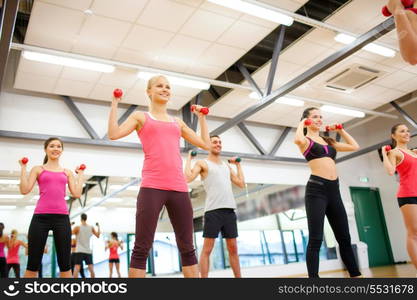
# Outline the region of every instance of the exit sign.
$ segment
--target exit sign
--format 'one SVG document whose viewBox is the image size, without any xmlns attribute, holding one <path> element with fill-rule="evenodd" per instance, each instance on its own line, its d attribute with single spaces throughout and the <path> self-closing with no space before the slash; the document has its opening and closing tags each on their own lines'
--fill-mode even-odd
<svg viewBox="0 0 417 300">
<path fill-rule="evenodd" d="M 367 183 L 369 182 L 369 178 L 364 176 L 360 176 L 362 177 L 359 177 L 360 182 Z"/>
</svg>

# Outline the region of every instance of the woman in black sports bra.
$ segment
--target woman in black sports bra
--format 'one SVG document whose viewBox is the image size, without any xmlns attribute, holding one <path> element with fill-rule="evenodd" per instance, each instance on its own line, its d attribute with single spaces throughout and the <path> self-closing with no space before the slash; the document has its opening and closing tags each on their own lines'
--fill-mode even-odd
<svg viewBox="0 0 417 300">
<path fill-rule="evenodd" d="M 305 203 L 309 233 L 309 239 L 306 256 L 306 260 L 309 277 L 318 277 L 319 263 L 319 252 L 323 238 L 324 217 L 327 216 L 328 219 L 340 248 L 341 257 L 351 277 L 361 276 L 352 248 L 347 216 L 340 194 L 338 178 L 335 161 L 336 153 L 339 151 L 349 152 L 358 150 L 359 146 L 355 140 L 343 129 L 336 129 L 338 126 L 331 126 L 330 130 L 336 130 L 346 143 L 337 142 L 333 139 L 328 137 L 324 137 L 320 135 L 320 129 L 323 124 L 322 117 L 319 109 L 312 107 L 305 110 L 303 114 L 302 119 L 297 129 L 294 142 L 295 142 L 306 159 L 311 169 L 312 174 L 306 186 Z M 310 125 L 305 125 L 306 120 L 309 120 Z"/>
</svg>

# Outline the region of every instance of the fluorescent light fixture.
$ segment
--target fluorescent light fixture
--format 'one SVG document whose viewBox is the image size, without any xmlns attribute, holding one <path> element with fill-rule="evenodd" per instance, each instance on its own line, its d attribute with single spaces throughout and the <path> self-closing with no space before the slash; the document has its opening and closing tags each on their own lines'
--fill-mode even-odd
<svg viewBox="0 0 417 300">
<path fill-rule="evenodd" d="M 35 209 L 35 205 L 27 205 L 29 206 L 25 206 L 24 209 L 27 210 L 34 210 Z"/>
<path fill-rule="evenodd" d="M 338 42 L 345 44 L 349 44 L 355 41 L 357 39 L 354 37 L 346 34 L 340 33 L 339 34 L 338 33 L 334 39 Z"/>
<path fill-rule="evenodd" d="M 0 179 L 0 184 L 9 185 L 18 185 L 20 182 L 20 180 L 6 179 Z"/>
<path fill-rule="evenodd" d="M 0 210 L 12 210 L 17 208 L 17 206 L 13 205 L 0 205 Z"/>
<path fill-rule="evenodd" d="M 72 58 L 41 53 L 37 52 L 28 51 L 24 50 L 23 53 L 23 57 L 29 60 L 59 65 L 76 68 L 106 73 L 110 73 L 114 71 L 115 67 L 111 65 L 82 60 Z"/>
<path fill-rule="evenodd" d="M 274 102 L 279 103 L 292 106 L 300 107 L 304 106 L 305 102 L 301 100 L 296 99 L 287 97 L 283 97 L 279 98 Z M 256 92 L 253 92 L 249 94 L 249 97 L 252 99 L 260 100 L 261 99 L 260 95 Z"/>
<path fill-rule="evenodd" d="M 365 117 L 365 113 L 364 112 L 348 109 L 337 107 L 329 105 L 323 105 L 322 107 L 321 105 L 321 110 L 328 112 L 349 116 L 361 118 Z"/>
<path fill-rule="evenodd" d="M 256 100 L 260 100 L 263 98 L 256 92 L 252 92 L 249 94 L 249 98 Z"/>
<path fill-rule="evenodd" d="M 374 43 L 369 43 L 371 44 L 366 45 L 363 49 L 369 52 L 375 53 L 385 57 L 395 57 L 396 53 L 395 51 L 386 47 L 381 46 Z"/>
<path fill-rule="evenodd" d="M 12 195 L 4 194 L 0 194 L 0 199 L 21 199 L 25 196 L 23 195 L 18 195 L 14 194 Z"/>
<path fill-rule="evenodd" d="M 40 196 L 39 195 L 35 195 L 35 197 L 34 195 L 30 201 L 36 201 L 40 199 Z"/>
<path fill-rule="evenodd" d="M 290 98 L 284 97 L 282 97 L 275 101 L 278 103 L 289 105 L 293 106 L 300 107 L 304 106 L 305 102 L 301 100 Z"/>
<path fill-rule="evenodd" d="M 370 43 L 363 47 L 364 50 L 386 57 L 393 57 L 397 54 L 396 53 L 395 51 L 386 47 L 381 46 L 374 43 Z M 349 44 L 355 41 L 356 39 L 355 37 L 342 33 L 340 33 L 336 35 L 335 40 L 338 42 L 345 44 Z"/>
<path fill-rule="evenodd" d="M 208 90 L 210 88 L 210 84 L 209 83 L 200 81 L 183 78 L 179 77 L 163 75 L 167 78 L 169 82 L 173 85 L 188 87 L 196 89 L 204 90 Z M 141 79 L 148 80 L 153 76 L 162 75 L 160 74 L 142 71 L 139 71 L 137 76 Z"/>
<path fill-rule="evenodd" d="M 284 14 L 268 9 L 240 0 L 208 0 L 209 2 L 235 10 L 239 11 L 243 13 L 265 19 L 275 23 L 282 24 L 287 26 L 291 26 L 295 20 L 293 18 Z"/>
<path fill-rule="evenodd" d="M 122 185 L 112 185 L 108 188 L 110 188 L 110 190 L 118 190 L 122 188 L 124 186 Z M 125 190 L 133 191 L 137 191 L 139 190 L 139 186 L 130 186 Z"/>
</svg>

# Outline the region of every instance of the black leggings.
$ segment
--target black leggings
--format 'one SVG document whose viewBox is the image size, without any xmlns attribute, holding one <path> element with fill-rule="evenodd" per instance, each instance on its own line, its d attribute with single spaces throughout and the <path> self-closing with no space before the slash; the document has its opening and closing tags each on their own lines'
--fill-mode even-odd
<svg viewBox="0 0 417 300">
<path fill-rule="evenodd" d="M 327 216 L 329 223 L 332 228 L 336 239 L 340 247 L 340 255 L 351 277 L 357 276 L 361 275 L 352 249 L 347 216 L 340 194 L 338 179 L 334 180 L 328 180 L 317 176 L 311 175 L 306 187 L 305 202 L 309 233 L 309 239 L 306 256 L 306 260 L 309 277 L 318 277 L 319 265 L 319 253 L 323 238 L 324 217 Z"/>
<path fill-rule="evenodd" d="M 0 278 L 8 278 L 8 274 L 7 270 L 8 271 L 7 267 L 6 258 L 4 257 L 0 257 Z"/>
<path fill-rule="evenodd" d="M 60 214 L 34 214 L 29 228 L 28 237 L 28 257 L 27 270 L 37 272 L 41 263 L 49 230 L 53 231 L 54 242 L 56 248 L 58 264 L 61 272 L 69 271 L 71 268 L 70 262 L 71 246 L 71 227 L 68 215 Z"/>
<path fill-rule="evenodd" d="M 7 264 L 7 274 L 9 275 L 10 270 L 13 269 L 13 270 L 15 274 L 15 278 L 20 278 L 20 264 L 16 264 L 15 263 L 11 264 Z"/>
</svg>

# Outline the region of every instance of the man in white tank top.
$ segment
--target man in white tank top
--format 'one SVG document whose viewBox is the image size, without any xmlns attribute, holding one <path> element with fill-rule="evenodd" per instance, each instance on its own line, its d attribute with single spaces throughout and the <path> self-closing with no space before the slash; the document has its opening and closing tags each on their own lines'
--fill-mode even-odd
<svg viewBox="0 0 417 300">
<path fill-rule="evenodd" d="M 236 278 L 241 277 L 239 258 L 237 248 L 237 220 L 235 212 L 236 204 L 233 194 L 231 182 L 241 188 L 245 187 L 243 172 L 239 162 L 233 159 L 228 162 L 237 166 L 237 172 L 233 171 L 230 166 L 222 161 L 220 156 L 222 148 L 221 140 L 219 136 L 210 136 L 211 146 L 207 159 L 197 161 L 191 170 L 191 151 L 188 156 L 185 168 L 185 174 L 187 182 L 191 182 L 200 174 L 207 195 L 205 203 L 204 226 L 203 232 L 204 242 L 200 260 L 200 269 L 201 277 L 208 277 L 209 265 L 209 258 L 215 244 L 215 240 L 220 232 L 222 233 L 222 238 L 225 238 L 229 256 L 230 265 Z"/>
<path fill-rule="evenodd" d="M 98 223 L 96 223 L 97 227 L 97 230 L 95 230 L 94 226 L 88 225 L 86 221 L 87 219 L 87 215 L 83 213 L 81 216 L 81 225 L 75 227 L 71 232 L 76 235 L 75 265 L 73 277 L 78 279 L 78 274 L 83 263 L 83 261 L 87 264 L 90 274 L 90 278 L 95 278 L 95 274 L 93 266 L 92 251 L 90 245 L 90 239 L 92 235 L 95 235 L 98 239 L 100 235 L 100 227 Z"/>
</svg>

